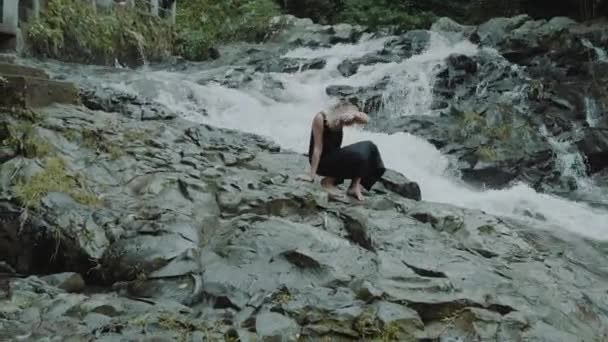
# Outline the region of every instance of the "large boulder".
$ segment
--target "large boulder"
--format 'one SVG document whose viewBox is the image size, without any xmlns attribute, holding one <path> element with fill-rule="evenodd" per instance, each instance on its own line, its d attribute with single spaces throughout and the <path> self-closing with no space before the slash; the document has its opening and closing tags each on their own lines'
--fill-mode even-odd
<svg viewBox="0 0 608 342">
<path fill-rule="evenodd" d="M 590 173 L 595 173 L 608 168 L 608 129 L 604 128 L 587 128 L 582 136 L 581 140 L 577 142 L 577 146 L 586 159 Z"/>
</svg>

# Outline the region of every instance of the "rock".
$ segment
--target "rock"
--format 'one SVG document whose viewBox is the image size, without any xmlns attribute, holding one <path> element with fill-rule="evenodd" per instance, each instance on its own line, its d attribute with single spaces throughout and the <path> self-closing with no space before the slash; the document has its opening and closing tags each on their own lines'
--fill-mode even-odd
<svg viewBox="0 0 608 342">
<path fill-rule="evenodd" d="M 351 59 L 347 59 L 342 62 L 338 65 L 338 70 L 342 76 L 347 77 L 351 76 L 357 73 L 358 70 L 361 65 L 372 65 L 382 63 L 389 63 L 395 61 L 389 57 L 375 54 L 369 54 L 359 58 Z"/>
<path fill-rule="evenodd" d="M 107 316 L 101 314 L 95 313 L 90 313 L 85 316 L 83 320 L 84 322 L 88 327 L 88 328 L 92 330 L 96 330 L 110 324 L 111 320 L 111 318 Z"/>
<path fill-rule="evenodd" d="M 354 210 L 349 210 L 342 213 L 344 218 L 344 226 L 348 234 L 348 238 L 362 247 L 370 251 L 375 252 L 374 244 L 370 236 L 367 220 L 363 212 L 359 211 L 352 209 Z"/>
<path fill-rule="evenodd" d="M 44 79 L 49 79 L 49 75 L 45 71 L 41 69 L 30 67 L 22 65 L 14 64 L 11 62 L 4 62 L 0 61 L 0 75 L 5 76 L 20 76 L 33 78 Z"/>
<path fill-rule="evenodd" d="M 65 82 L 56 81 L 40 78 L 34 78 L 21 76 L 3 75 L 0 84 L 0 91 L 4 94 L 9 94 L 9 96 L 3 96 L 0 100 L 0 106 L 22 108 L 31 108 L 44 107 L 55 103 L 72 104 L 79 104 L 78 90 L 73 84 Z"/>
<path fill-rule="evenodd" d="M 396 38 L 391 39 L 386 42 L 381 54 L 386 55 L 396 55 L 403 58 L 408 58 L 414 55 L 419 54 L 425 50 L 430 42 L 431 38 L 430 33 L 424 30 L 412 30 Z"/>
<path fill-rule="evenodd" d="M 271 342 L 276 341 L 297 341 L 299 337 L 299 328 L 296 322 L 282 315 L 271 312 L 266 312 L 259 314 L 256 318 L 256 328 L 257 334 L 261 341 L 267 341 Z"/>
<path fill-rule="evenodd" d="M 328 39 L 330 44 L 350 43 L 356 43 L 362 35 L 365 28 L 361 26 L 355 26 L 348 24 L 339 24 L 330 27 L 327 32 L 332 36 Z"/>
<path fill-rule="evenodd" d="M 471 58 L 465 55 L 449 55 L 446 61 L 447 65 L 447 69 L 438 76 L 447 79 L 446 87 L 456 87 L 461 84 L 465 82 L 466 78 L 472 74 L 476 73 L 478 69 L 477 62 Z"/>
<path fill-rule="evenodd" d="M 175 118 L 177 115 L 161 104 L 145 99 L 128 94 L 119 92 L 109 88 L 95 87 L 81 92 L 80 96 L 83 104 L 88 108 L 92 110 L 101 110 L 107 112 L 115 112 L 137 120 L 147 121 L 150 120 L 170 120 Z"/>
<path fill-rule="evenodd" d="M 526 15 L 520 15 L 512 18 L 494 18 L 479 26 L 473 34 L 471 38 L 474 42 L 479 42 L 480 44 L 495 47 L 500 46 L 507 38 L 509 32 L 518 28 L 525 24 L 528 21 L 532 19 Z"/>
<path fill-rule="evenodd" d="M 17 55 L 14 53 L 10 53 L 10 52 L 8 53 L 0 53 L 0 62 L 3 63 L 10 64 L 14 64 L 16 59 L 17 59 Z"/>
<path fill-rule="evenodd" d="M 451 36 L 453 40 L 464 39 L 468 39 L 473 33 L 476 29 L 476 27 L 467 25 L 462 25 L 447 17 L 441 17 L 431 26 L 430 30 L 434 32 L 439 32 Z"/>
<path fill-rule="evenodd" d="M 0 273 L 4 273 L 13 274 L 17 272 L 8 264 L 4 261 L 0 261 Z"/>
<path fill-rule="evenodd" d="M 256 71 L 261 72 L 274 72 L 291 73 L 302 72 L 308 70 L 314 70 L 323 69 L 326 64 L 326 60 L 319 58 L 317 58 L 310 60 L 299 58 L 282 58 L 278 60 L 265 60 L 263 64 L 256 67 Z"/>
<path fill-rule="evenodd" d="M 401 174 L 393 170 L 387 169 L 384 174 L 380 181 L 387 189 L 396 193 L 406 198 L 412 199 L 418 201 L 422 199 L 420 188 L 417 183 L 411 181 Z"/>
<path fill-rule="evenodd" d="M 376 84 L 366 87 L 354 87 L 346 85 L 331 85 L 326 87 L 326 94 L 330 96 L 339 98 L 350 102 L 362 107 L 365 112 L 370 114 L 374 114 L 378 112 L 382 109 L 383 101 L 383 94 L 386 88 L 388 81 L 387 77 Z"/>
<path fill-rule="evenodd" d="M 417 312 L 404 306 L 383 301 L 376 303 L 377 317 L 382 326 L 382 330 L 391 335 L 393 339 L 403 340 L 408 339 L 415 338 L 418 333 L 423 330 L 424 325 Z"/>
<path fill-rule="evenodd" d="M 188 122 L 155 101 L 150 71 L 143 80 L 138 72 L 58 65 L 49 61 L 56 76 L 79 81 L 88 106 L 58 105 L 39 109 L 36 131 L 53 146 L 54 157 L 65 159 L 68 178 L 100 199 L 96 205 L 84 205 L 65 193 L 45 190 L 38 208 L 25 210 L 15 196 L 15 185 L 28 180 L 46 164 L 17 154 L 0 166 L 0 256 L 10 274 L 0 274 L 0 339 L 47 340 L 220 340 L 224 339 L 265 340 L 408 340 L 412 339 L 591 340 L 605 333 L 607 322 L 604 287 L 607 259 L 604 243 L 565 231 L 524 202 L 512 208 L 519 218 L 495 216 L 450 205 L 423 201 L 418 185 L 390 169 L 362 203 L 330 200 L 320 186 L 296 178 L 309 167 L 306 156 L 287 150 L 260 136 Z M 580 57 L 576 51 L 581 35 L 598 44 L 599 33 L 568 33 L 572 28 L 547 35 L 541 33 L 546 23 L 529 21 L 506 33 L 538 32 L 529 44 L 553 48 L 561 36 L 563 46 L 541 56 L 521 55 L 528 67 L 518 67 L 493 52 L 458 45 L 458 52 L 440 60 L 413 60 L 412 84 L 434 94 L 423 106 L 433 107 L 432 115 L 391 118 L 376 110 L 372 129 L 390 133 L 407 131 L 420 136 L 437 146 L 469 183 L 502 187 L 515 180 L 546 186 L 552 191 L 557 169 L 550 137 L 582 146 L 591 153 L 600 153 L 602 126 L 585 125 L 585 95 L 604 108 L 603 69 L 595 65 L 597 85 L 588 86 L 586 64 L 566 62 Z M 262 94 L 251 101 L 286 103 L 282 93 L 292 91 L 281 75 L 256 73 L 254 69 L 273 56 L 284 56 L 293 45 L 326 46 L 331 39 L 347 39 L 351 33 L 328 32 L 330 28 L 291 17 L 283 31 L 269 34 L 269 44 L 243 45 L 222 48 L 222 58 L 199 65 L 176 65 L 185 78 L 202 82 L 195 89 L 220 90 L 220 86 L 255 87 Z M 385 52 L 350 59 L 351 65 L 400 60 L 427 47 L 432 33 L 418 31 L 389 38 Z M 370 105 L 390 98 L 397 85 L 388 76 L 364 86 L 328 85 L 328 93 Z M 86 277 L 87 292 L 75 294 L 53 286 L 27 274 L 74 272 Z M 180 89 L 175 100 L 184 99 L 184 111 L 208 109 L 209 119 L 218 114 L 205 103 L 187 99 L 191 89 Z M 109 82 L 128 80 L 134 92 L 129 94 L 101 86 L 99 79 Z M 105 148 L 115 143 L 122 153 L 114 159 Z M 507 38 L 500 46 L 519 53 Z M 605 183 L 605 168 L 593 178 Z M 29 122 L 11 113 L 11 121 Z M 141 88 L 151 99 L 135 92 Z M 236 97 L 239 91 L 223 89 Z"/>
<path fill-rule="evenodd" d="M 132 281 L 140 277 L 175 277 L 198 271 L 200 266 L 196 256 L 200 239 L 199 234 L 200 228 L 189 222 L 148 222 L 144 221 L 136 223 L 140 234 L 117 241 L 110 246 L 104 253 L 102 263 L 108 271 L 107 276 L 116 281 Z"/>
<path fill-rule="evenodd" d="M 600 128 L 587 128 L 582 139 L 577 143 L 577 147 L 586 158 L 586 160 L 590 173 L 596 173 L 608 168 L 608 129 Z"/>
<path fill-rule="evenodd" d="M 55 286 L 67 292 L 82 292 L 85 287 L 85 283 L 81 275 L 76 273 L 71 273 L 67 272 L 65 273 L 55 274 L 42 277 L 42 279 L 50 285 Z"/>
</svg>

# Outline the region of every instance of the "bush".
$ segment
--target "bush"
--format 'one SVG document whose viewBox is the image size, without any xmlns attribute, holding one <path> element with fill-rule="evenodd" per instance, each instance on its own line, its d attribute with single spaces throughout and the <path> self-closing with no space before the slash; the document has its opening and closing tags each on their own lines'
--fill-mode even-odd
<svg viewBox="0 0 608 342">
<path fill-rule="evenodd" d="M 14 190 L 17 198 L 25 207 L 32 208 L 37 208 L 40 204 L 42 198 L 51 192 L 59 192 L 68 194 L 77 202 L 84 205 L 95 207 L 101 205 L 101 200 L 84 186 L 85 181 L 80 177 L 68 175 L 65 161 L 59 158 L 51 158 L 46 161 L 44 169 L 34 175 L 26 182 L 21 182 L 15 186 Z"/>
<path fill-rule="evenodd" d="M 285 11 L 298 17 L 302 17 L 309 18 L 318 23 L 325 24 L 331 24 L 336 23 L 340 14 L 344 8 L 344 0 L 279 0 L 284 6 Z"/>
<path fill-rule="evenodd" d="M 150 15 L 144 11 L 130 8 L 118 8 L 114 10 L 97 11 L 88 1 L 76 0 L 49 0 L 46 9 L 39 18 L 29 24 L 27 30 L 27 39 L 31 52 L 40 56 L 75 62 L 101 64 L 113 64 L 116 57 L 120 62 L 130 65 L 137 65 L 142 63 L 144 58 L 155 60 L 168 56 L 171 52 L 173 39 L 173 28 L 161 19 Z"/>
<path fill-rule="evenodd" d="M 410 1 L 398 0 L 344 0 L 344 9 L 338 16 L 338 21 L 367 26 L 373 29 L 382 26 L 396 26 L 404 30 L 420 28 L 428 28 L 436 18 L 431 12 L 417 10 Z"/>
<path fill-rule="evenodd" d="M 210 48 L 217 44 L 242 40 L 247 41 L 255 41 L 263 38 L 270 18 L 280 14 L 279 7 L 273 0 L 193 0 L 186 3 L 180 3 L 177 16 L 178 36 L 176 49 L 179 54 L 188 59 L 195 60 L 201 60 L 209 57 Z"/>
</svg>

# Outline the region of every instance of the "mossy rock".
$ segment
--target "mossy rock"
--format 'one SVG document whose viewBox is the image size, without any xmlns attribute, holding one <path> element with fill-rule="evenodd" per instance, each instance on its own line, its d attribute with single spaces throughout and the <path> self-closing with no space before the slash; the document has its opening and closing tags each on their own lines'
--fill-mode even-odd
<svg viewBox="0 0 608 342">
<path fill-rule="evenodd" d="M 38 78 L 45 79 L 49 79 L 48 74 L 43 70 L 36 68 L 15 64 L 9 63 L 4 63 L 0 62 L 0 75 L 9 76 L 22 76 Z"/>
<path fill-rule="evenodd" d="M 21 109 L 45 107 L 55 103 L 79 105 L 79 92 L 77 87 L 71 83 L 31 77 L 21 76 L 0 75 L 0 93 L 4 94 L 0 98 L 0 107 L 9 108 L 17 108 Z"/>
<path fill-rule="evenodd" d="M 42 171 L 35 174 L 25 182 L 22 181 L 15 186 L 14 191 L 17 198 L 24 206 L 31 208 L 35 208 L 39 206 L 43 197 L 52 192 L 56 192 L 65 193 L 69 195 L 77 202 L 84 205 L 93 206 L 100 206 L 100 200 L 97 196 L 89 191 L 85 187 L 85 181 L 81 177 L 69 175 L 65 161 L 59 158 L 49 158 L 46 162 Z"/>
</svg>

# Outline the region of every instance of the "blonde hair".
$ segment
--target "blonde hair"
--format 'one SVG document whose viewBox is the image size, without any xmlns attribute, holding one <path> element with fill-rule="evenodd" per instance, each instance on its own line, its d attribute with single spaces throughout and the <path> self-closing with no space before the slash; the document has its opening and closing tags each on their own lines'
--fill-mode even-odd
<svg viewBox="0 0 608 342">
<path fill-rule="evenodd" d="M 355 112 L 359 111 L 358 107 L 350 102 L 345 100 L 341 100 L 331 106 L 327 111 L 324 111 L 328 126 L 332 129 L 338 129 L 339 127 L 340 119 L 342 115 L 350 111 L 354 111 Z"/>
</svg>

